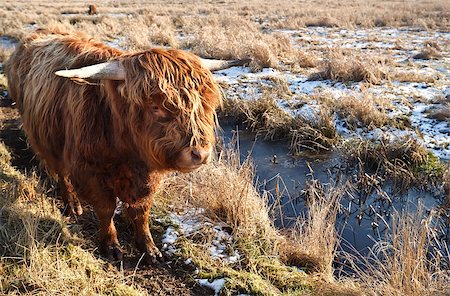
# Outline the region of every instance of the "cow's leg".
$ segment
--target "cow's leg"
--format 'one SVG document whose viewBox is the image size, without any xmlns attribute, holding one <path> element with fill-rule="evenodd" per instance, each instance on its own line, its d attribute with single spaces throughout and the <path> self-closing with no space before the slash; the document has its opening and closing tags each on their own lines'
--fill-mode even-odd
<svg viewBox="0 0 450 296">
<path fill-rule="evenodd" d="M 72 214 L 80 216 L 83 212 L 83 210 L 79 201 L 74 191 L 74 189 L 68 176 L 60 176 L 58 182 L 61 191 L 61 195 L 65 205 L 64 214 L 66 215 L 70 215 Z"/>
<path fill-rule="evenodd" d="M 123 252 L 118 241 L 117 236 L 117 232 L 114 223 L 113 218 L 116 205 L 114 198 L 105 198 L 104 200 L 98 199 L 91 201 L 95 212 L 99 221 L 99 231 L 100 251 L 103 256 L 109 260 L 122 260 Z"/>
<path fill-rule="evenodd" d="M 156 246 L 151 235 L 149 227 L 150 208 L 152 207 L 153 197 L 148 197 L 143 201 L 141 201 L 137 204 L 129 204 L 126 210 L 129 218 L 130 218 L 133 224 L 135 233 L 135 239 L 136 245 L 139 250 L 145 254 L 145 259 L 147 263 L 155 263 L 157 259 L 162 257 L 161 253 Z"/>
</svg>

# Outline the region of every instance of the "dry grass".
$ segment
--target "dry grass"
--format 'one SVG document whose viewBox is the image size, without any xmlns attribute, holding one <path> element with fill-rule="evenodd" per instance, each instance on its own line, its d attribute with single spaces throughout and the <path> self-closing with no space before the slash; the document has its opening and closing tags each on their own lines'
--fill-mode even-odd
<svg viewBox="0 0 450 296">
<path fill-rule="evenodd" d="M 367 170 L 376 172 L 380 176 L 391 182 L 398 190 L 404 190 L 413 186 L 417 186 L 421 188 L 435 188 L 442 184 L 446 168 L 444 164 L 424 147 L 416 140 L 410 137 L 405 137 L 390 141 L 380 140 L 382 141 L 354 140 L 346 142 L 341 149 L 346 158 L 346 161 L 352 166 L 360 164 Z"/>
<path fill-rule="evenodd" d="M 1 188 L 0 205 L 0 247 L 0 293 L 4 295 L 30 294 L 35 295 L 68 295 L 79 294 L 83 295 L 104 294 L 129 295 L 141 295 L 147 293 L 130 284 L 131 280 L 124 277 L 114 268 L 109 269 L 105 263 L 92 255 L 92 251 L 82 249 L 78 244 L 83 243 L 71 234 L 60 211 L 48 197 L 43 194 L 37 183 L 37 178 L 32 176 L 25 176 L 10 165 L 11 158 L 4 145 L 0 144 L 0 184 Z"/>
<path fill-rule="evenodd" d="M 316 117 L 316 119 L 312 121 L 301 116 L 297 117 L 296 123 L 291 130 L 291 139 L 290 150 L 293 155 L 299 155 L 304 151 L 316 153 L 323 151 L 329 151 L 336 146 L 339 140 L 339 137 L 336 131 L 334 123 L 332 119 L 332 114 L 330 110 L 325 107 L 322 107 Z"/>
<path fill-rule="evenodd" d="M 241 164 L 238 153 L 225 149 L 219 155 L 219 160 L 205 166 L 196 173 L 176 175 L 166 181 L 163 194 L 168 197 L 179 197 L 173 204 L 184 204 L 188 202 L 191 206 L 204 208 L 208 221 L 225 222 L 230 226 L 237 248 L 242 255 L 242 260 L 235 264 L 227 264 L 211 260 L 208 255 L 208 245 L 203 243 L 194 244 L 187 241 L 182 242 L 184 260 L 190 257 L 200 270 L 199 275 L 205 278 L 227 277 L 224 294 L 248 293 L 255 295 L 303 295 L 307 294 L 318 295 L 315 291 L 324 290 L 320 295 L 349 295 L 358 291 L 355 285 L 347 287 L 334 280 L 331 266 L 337 241 L 334 226 L 339 194 L 330 192 L 324 194 L 320 185 L 312 184 L 308 194 L 310 201 L 310 214 L 303 223 L 299 223 L 290 237 L 283 236 L 273 225 L 273 220 L 269 215 L 267 196 L 261 196 L 253 185 L 254 171 L 249 159 Z M 295 265 L 305 268 L 311 275 L 300 272 L 288 265 Z"/>
<path fill-rule="evenodd" d="M 306 290 L 310 284 L 307 276 L 290 268 L 277 259 L 281 242 L 283 238 L 274 227 L 272 220 L 269 215 L 267 200 L 258 193 L 253 185 L 253 168 L 249 162 L 244 162 L 241 166 L 238 154 L 223 152 L 219 157 L 219 161 L 209 164 L 196 173 L 177 175 L 167 180 L 163 191 L 166 196 L 178 196 L 181 200 L 188 201 L 191 205 L 204 208 L 206 217 L 217 222 L 225 222 L 231 227 L 236 246 L 243 255 L 244 261 L 233 267 L 210 259 L 202 246 L 186 244 L 182 247 L 187 258 L 192 258 L 195 264 L 201 268 L 200 273 L 203 277 L 212 278 L 219 276 L 228 278 L 225 288 L 230 293 L 242 292 L 261 295 L 281 295 L 283 291 Z"/>
<path fill-rule="evenodd" d="M 361 126 L 366 127 L 369 129 L 380 127 L 382 127 L 387 124 L 390 120 L 382 104 L 376 104 L 376 101 L 373 96 L 366 92 L 361 98 L 356 98 L 351 96 L 345 95 L 334 101 L 335 106 L 335 110 L 339 116 L 345 120 L 349 126 L 354 129 Z"/>
<path fill-rule="evenodd" d="M 401 82 L 419 82 L 432 83 L 436 82 L 439 78 L 439 76 L 434 73 L 425 73 L 417 69 L 413 69 L 415 70 L 393 70 L 389 75 L 390 80 L 393 80 Z"/>
<path fill-rule="evenodd" d="M 321 69 L 318 73 L 313 74 L 309 79 L 328 79 L 336 81 L 345 82 L 352 81 L 356 82 L 363 81 L 374 84 L 380 84 L 382 80 L 388 78 L 388 71 L 387 66 L 390 62 L 384 57 L 370 57 L 357 51 L 351 50 L 334 49 L 330 51 L 322 64 Z"/>
<path fill-rule="evenodd" d="M 244 123 L 253 131 L 262 134 L 265 139 L 274 140 L 285 140 L 290 142 L 290 149 L 293 154 L 298 155 L 303 151 L 318 152 L 331 149 L 338 142 L 338 136 L 332 118 L 331 112 L 326 106 L 322 106 L 312 117 L 301 114 L 294 116 L 288 113 L 277 104 L 277 99 L 291 96 L 288 88 L 276 87 L 272 88 L 266 88 L 260 98 L 252 100 L 234 99 L 226 99 L 223 110 L 222 116 L 230 118 L 238 123 Z M 291 98 L 294 103 L 299 103 Z"/>
<path fill-rule="evenodd" d="M 0 46 L 0 63 L 4 63 L 9 57 L 12 53 L 13 50 L 11 49 L 6 49 Z"/>
<path fill-rule="evenodd" d="M 181 25 L 187 19 L 193 17 L 201 19 L 213 15 L 229 14 L 238 17 L 238 21 L 250 20 L 258 24 L 263 28 L 299 28 L 308 26 L 371 27 L 389 26 L 396 27 L 410 26 L 428 29 L 447 29 L 449 25 L 448 11 L 450 11 L 448 3 L 437 0 L 423 2 L 416 0 L 405 2 L 387 1 L 382 4 L 374 0 L 366 1 L 353 1 L 347 0 L 336 3 L 308 0 L 297 6 L 286 0 L 279 0 L 274 3 L 266 3 L 256 0 L 239 3 L 227 1 L 216 2 L 194 1 L 187 3 L 169 3 L 162 1 L 140 1 L 138 5 L 135 1 L 112 2 L 105 0 L 97 0 L 96 4 L 98 11 L 98 16 L 104 16 L 113 13 L 130 13 L 138 15 L 147 10 L 151 11 L 153 15 L 170 15 L 179 19 L 177 23 Z M 17 22 L 23 22 L 23 15 L 33 13 L 35 18 L 43 20 L 60 16 L 62 12 L 79 13 L 87 16 L 88 2 L 77 0 L 69 3 L 55 2 L 35 2 L 31 4 L 27 1 L 9 1 L 3 0 L 3 11 L 18 15 Z M 35 11 L 45 11 L 41 14 L 36 14 Z"/>
<path fill-rule="evenodd" d="M 261 31 L 258 24 L 252 21 L 240 19 L 237 15 L 223 14 L 221 15 L 211 15 L 202 20 L 202 22 L 192 21 L 184 25 L 183 28 L 187 34 L 193 36 L 184 43 L 183 47 L 191 50 L 200 56 L 213 58 L 230 59 L 251 57 L 253 60 L 250 66 L 253 70 L 259 70 L 264 67 L 281 68 L 281 61 L 293 68 L 315 67 L 317 64 L 317 60 L 312 54 L 308 54 L 292 46 L 290 39 L 286 34 L 280 33 L 273 33 Z"/>
<path fill-rule="evenodd" d="M 435 212 L 426 216 L 423 207 L 419 207 L 418 211 L 412 214 L 403 212 L 400 216 L 399 212 L 393 215 L 390 232 L 386 239 L 376 244 L 371 250 L 369 257 L 362 260 L 363 268 L 354 263 L 353 267 L 359 276 L 368 295 L 401 296 L 447 295 L 450 290 L 450 275 L 447 268 L 450 261 L 448 249 L 443 246 L 438 249 L 433 244 L 437 229 Z"/>
<path fill-rule="evenodd" d="M 443 103 L 445 104 L 431 106 L 431 108 L 427 110 L 427 117 L 430 118 L 440 121 L 448 121 L 450 118 L 450 103 Z"/>
<path fill-rule="evenodd" d="M 336 249 L 338 245 L 338 236 L 335 228 L 336 216 L 339 210 L 341 197 L 345 189 L 331 186 L 326 187 L 318 181 L 314 179 L 306 184 L 305 189 L 302 196 L 305 200 L 308 213 L 305 217 L 298 217 L 296 224 L 290 231 L 289 238 L 296 243 L 287 248 L 292 254 L 302 254 L 302 256 L 291 256 L 290 260 L 300 259 L 307 260 L 306 265 L 313 263 L 312 267 L 324 277 L 328 279 L 333 279 L 333 271 L 332 266 L 336 253 Z M 291 264 L 298 265 L 295 261 Z"/>
<path fill-rule="evenodd" d="M 438 59 L 442 57 L 442 55 L 439 50 L 439 46 L 437 44 L 434 46 L 433 46 L 426 44 L 422 50 L 422 51 L 412 57 L 415 59 L 419 59 L 426 60 L 434 59 Z M 430 43 L 434 45 L 436 43 Z"/>
<path fill-rule="evenodd" d="M 228 101 L 225 107 L 232 108 L 232 109 L 228 111 L 224 110 L 229 114 L 234 114 L 234 119 L 244 123 L 254 131 L 262 134 L 264 138 L 272 140 L 287 139 L 294 124 L 295 119 L 278 106 L 275 99 L 270 96 L 270 92 L 266 92 L 261 98 L 253 100 L 248 100 Z"/>
</svg>

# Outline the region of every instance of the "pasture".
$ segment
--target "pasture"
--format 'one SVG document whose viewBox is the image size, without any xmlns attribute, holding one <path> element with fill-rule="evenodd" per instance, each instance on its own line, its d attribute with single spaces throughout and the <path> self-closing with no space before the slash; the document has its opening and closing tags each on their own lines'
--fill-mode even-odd
<svg viewBox="0 0 450 296">
<path fill-rule="evenodd" d="M 300 1 L 146 1 L 13 1 L 0 0 L 0 187 L 0 293 L 7 295 L 105 295 L 450 295 L 450 4 L 445 1 L 304 0 Z M 132 227 L 118 202 L 115 219 L 125 253 L 124 261 L 112 262 L 101 257 L 97 248 L 97 220 L 90 206 L 84 204 L 84 214 L 77 218 L 64 216 L 60 190 L 33 153 L 20 126 L 20 118 L 14 103 L 8 95 L 8 82 L 1 70 L 21 38 L 38 28 L 52 28 L 69 32 L 82 32 L 112 47 L 135 51 L 156 47 L 184 49 L 204 58 L 225 59 L 252 58 L 249 65 L 213 72 L 225 99 L 218 113 L 219 125 L 214 160 L 191 174 L 174 173 L 166 177 L 156 196 L 150 219 L 151 231 L 164 259 L 156 266 L 147 266 L 131 241 Z"/>
</svg>

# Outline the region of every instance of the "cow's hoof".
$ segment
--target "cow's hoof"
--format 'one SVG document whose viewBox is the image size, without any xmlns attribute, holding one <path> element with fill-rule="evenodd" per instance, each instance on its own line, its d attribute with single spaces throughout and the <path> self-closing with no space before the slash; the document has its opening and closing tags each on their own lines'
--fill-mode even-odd
<svg viewBox="0 0 450 296">
<path fill-rule="evenodd" d="M 73 215 L 77 216 L 81 216 L 83 214 L 83 210 L 81 205 L 78 199 L 73 199 L 75 200 L 70 200 L 66 202 L 65 203 L 65 207 L 64 214 L 68 216 Z"/>
<path fill-rule="evenodd" d="M 162 255 L 158 248 L 153 244 L 147 244 L 143 246 L 142 245 L 137 247 L 144 253 L 143 262 L 148 265 L 155 265 L 159 264 L 162 260 Z"/>
<path fill-rule="evenodd" d="M 145 252 L 144 257 L 143 259 L 145 264 L 150 265 L 159 265 L 161 262 L 163 257 L 162 256 L 161 252 L 155 247 L 155 248 L 156 249 L 151 252 Z"/>
<path fill-rule="evenodd" d="M 112 244 L 107 244 L 105 243 L 100 245 L 100 251 L 102 256 L 110 261 L 122 261 L 123 257 L 123 252 L 119 244 L 114 243 Z"/>
</svg>

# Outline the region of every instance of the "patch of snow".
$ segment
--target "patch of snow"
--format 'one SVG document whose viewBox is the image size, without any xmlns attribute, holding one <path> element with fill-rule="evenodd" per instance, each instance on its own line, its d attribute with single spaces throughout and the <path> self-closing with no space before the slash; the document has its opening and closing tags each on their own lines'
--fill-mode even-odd
<svg viewBox="0 0 450 296">
<path fill-rule="evenodd" d="M 221 258 L 224 262 L 233 263 L 237 262 L 241 257 L 237 250 L 231 251 L 230 255 L 229 247 L 232 243 L 232 236 L 223 230 L 222 226 L 215 226 L 212 228 L 215 232 L 215 236 L 211 243 L 210 249 L 210 253 L 213 258 Z"/>
<path fill-rule="evenodd" d="M 225 283 L 225 278 L 218 278 L 220 279 L 216 279 L 211 282 L 207 279 L 197 279 L 196 281 L 202 286 L 204 286 L 213 289 L 215 293 L 215 296 L 218 296 L 221 289 L 224 287 Z"/>
<path fill-rule="evenodd" d="M 204 222 L 201 216 L 204 212 L 204 209 L 200 208 L 190 208 L 181 213 L 171 213 L 168 217 L 170 221 L 174 226 L 169 226 L 166 230 L 162 238 L 163 245 L 162 250 L 171 256 L 176 253 L 178 249 L 176 245 L 177 240 L 181 237 L 185 237 L 188 238 L 196 233 L 208 229 L 214 231 L 214 236 L 209 247 L 211 258 L 228 263 L 234 263 L 240 260 L 241 256 L 237 250 L 232 250 L 233 240 L 231 235 L 224 230 L 227 226 L 227 225 L 223 223 L 215 225 L 209 222 Z"/>
<path fill-rule="evenodd" d="M 306 79 L 302 80 L 304 81 L 298 81 L 296 84 L 295 82 L 291 80 L 290 87 L 289 86 L 290 90 L 294 93 L 297 93 L 312 94 L 316 89 L 321 88 L 325 88 L 329 86 L 323 81 L 309 81 Z"/>
<path fill-rule="evenodd" d="M 410 116 L 412 125 L 420 131 L 421 140 L 423 141 L 427 148 L 431 149 L 434 154 L 442 159 L 449 160 L 450 158 L 450 121 L 440 121 L 427 117 L 426 111 L 430 108 L 429 104 L 418 103 L 414 107 Z"/>
<path fill-rule="evenodd" d="M 121 49 L 123 50 L 124 48 L 122 44 L 125 42 L 126 38 L 124 37 L 119 37 L 113 40 L 105 41 L 105 44 L 109 46 L 117 49 Z"/>
<path fill-rule="evenodd" d="M 228 84 L 233 84 L 238 83 L 241 78 L 246 74 L 250 72 L 249 68 L 248 67 L 244 67 L 240 66 L 242 67 L 233 67 L 215 72 L 214 75 L 215 79 L 220 82 L 224 82 Z"/>
</svg>

